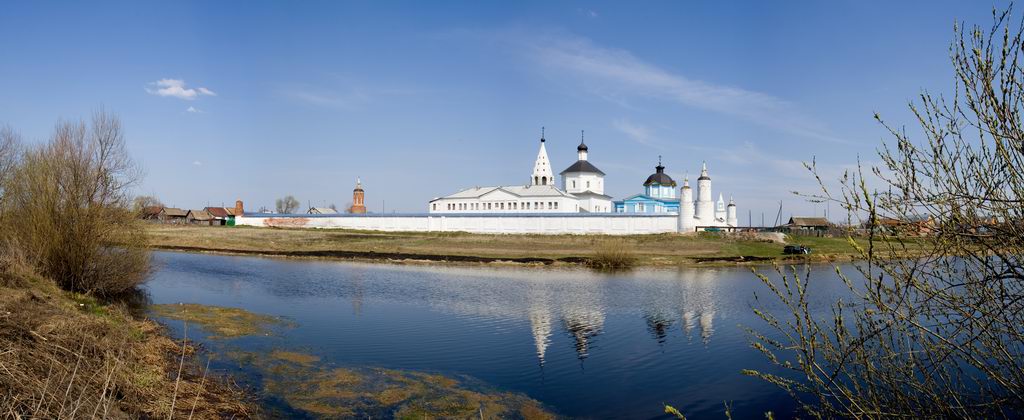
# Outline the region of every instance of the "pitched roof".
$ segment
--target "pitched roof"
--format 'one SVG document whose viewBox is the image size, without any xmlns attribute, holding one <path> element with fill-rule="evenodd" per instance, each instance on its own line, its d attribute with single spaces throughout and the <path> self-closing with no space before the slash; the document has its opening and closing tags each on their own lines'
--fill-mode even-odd
<svg viewBox="0 0 1024 420">
<path fill-rule="evenodd" d="M 577 172 L 594 173 L 602 175 L 606 174 L 600 170 L 595 166 L 586 160 L 578 160 L 569 167 L 561 172 L 560 174 L 563 174 L 571 172 Z"/>
<path fill-rule="evenodd" d="M 206 207 L 204 210 L 214 217 L 221 218 L 225 218 L 229 216 L 228 209 L 223 207 Z"/>
<path fill-rule="evenodd" d="M 188 211 L 187 218 L 190 214 L 193 220 L 198 220 L 205 221 L 212 220 L 213 216 L 209 212 L 202 210 L 193 209 Z"/>
<path fill-rule="evenodd" d="M 184 217 L 188 214 L 185 210 L 178 208 L 163 207 L 162 213 L 167 216 L 178 217 Z"/>
<path fill-rule="evenodd" d="M 312 207 L 308 210 L 307 214 L 336 214 L 339 212 L 335 210 L 328 207 Z"/>
<path fill-rule="evenodd" d="M 144 216 L 154 216 L 159 214 L 163 208 L 162 206 L 149 206 L 142 208 L 141 213 Z"/>
<path fill-rule="evenodd" d="M 788 224 L 794 226 L 828 226 L 830 223 L 826 218 L 822 217 L 791 217 Z"/>
</svg>

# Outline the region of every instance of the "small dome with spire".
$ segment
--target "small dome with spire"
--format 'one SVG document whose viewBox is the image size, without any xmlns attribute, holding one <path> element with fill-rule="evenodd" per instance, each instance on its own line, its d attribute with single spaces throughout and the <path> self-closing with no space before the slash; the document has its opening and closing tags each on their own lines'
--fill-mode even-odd
<svg viewBox="0 0 1024 420">
<path fill-rule="evenodd" d="M 678 184 L 667 174 L 663 172 L 665 168 L 661 163 L 659 158 L 659 163 L 656 167 L 656 172 L 648 177 L 644 184 L 642 184 L 646 187 L 654 184 L 658 184 L 664 186 L 669 186 L 674 187 Z"/>
<path fill-rule="evenodd" d="M 577 148 L 578 151 L 588 151 L 588 148 L 586 144 L 581 140 L 581 142 Z"/>
</svg>

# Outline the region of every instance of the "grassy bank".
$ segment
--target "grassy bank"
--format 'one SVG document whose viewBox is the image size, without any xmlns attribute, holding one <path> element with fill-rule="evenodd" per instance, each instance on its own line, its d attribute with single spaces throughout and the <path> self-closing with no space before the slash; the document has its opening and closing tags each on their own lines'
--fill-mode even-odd
<svg viewBox="0 0 1024 420">
<path fill-rule="evenodd" d="M 0 418 L 75 418 L 80 417 L 121 418 L 207 418 L 248 417 L 255 413 L 254 407 L 239 390 L 204 372 L 195 362 L 195 347 L 168 339 L 161 327 L 153 321 L 133 317 L 127 303 L 104 304 L 91 297 L 61 290 L 52 281 L 4 266 L 0 278 Z"/>
<path fill-rule="evenodd" d="M 418 233 L 234 227 L 177 226 L 153 224 L 146 228 L 152 245 L 157 248 L 268 255 L 376 260 L 418 260 L 444 262 L 484 263 L 505 261 L 523 263 L 592 265 L 594 258 L 611 250 L 622 250 L 616 258 L 628 258 L 637 266 L 670 266 L 746 262 L 762 262 L 773 259 L 799 261 L 831 261 L 852 259 L 856 253 L 845 238 L 796 237 L 789 242 L 812 247 L 813 254 L 807 257 L 788 257 L 782 254 L 784 245 L 750 238 L 714 236 L 687 236 L 672 234 L 623 236 L 571 235 L 493 235 L 458 233 Z"/>
</svg>

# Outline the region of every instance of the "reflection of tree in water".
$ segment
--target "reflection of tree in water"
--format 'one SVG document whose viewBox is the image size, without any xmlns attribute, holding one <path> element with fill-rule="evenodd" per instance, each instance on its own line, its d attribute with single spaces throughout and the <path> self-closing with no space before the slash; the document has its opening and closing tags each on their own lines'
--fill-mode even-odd
<svg viewBox="0 0 1024 420">
<path fill-rule="evenodd" d="M 695 328 L 699 325 L 702 342 L 707 346 L 714 332 L 714 317 L 716 309 L 714 292 L 715 282 L 715 270 L 707 269 L 700 270 L 688 270 L 681 273 L 683 289 L 683 306 L 682 311 L 683 329 L 689 340 Z"/>
</svg>

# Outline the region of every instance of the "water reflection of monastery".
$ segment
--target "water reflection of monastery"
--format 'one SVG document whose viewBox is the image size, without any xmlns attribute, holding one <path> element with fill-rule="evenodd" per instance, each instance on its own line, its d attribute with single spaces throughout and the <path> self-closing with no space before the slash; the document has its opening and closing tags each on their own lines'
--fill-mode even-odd
<svg viewBox="0 0 1024 420">
<path fill-rule="evenodd" d="M 605 331 L 606 310 L 602 287 L 574 289 L 566 295 L 552 296 L 552 292 L 541 288 L 532 290 L 528 295 L 528 314 L 539 364 L 544 365 L 553 333 L 553 323 L 559 323 L 564 334 L 570 338 L 578 359 L 583 361 L 596 350 L 599 338 Z M 682 333 L 691 341 L 696 333 L 704 345 L 709 344 L 714 331 L 714 320 L 716 313 L 714 290 L 714 270 L 688 270 L 679 273 L 679 278 L 673 283 L 674 291 L 653 296 L 642 302 L 642 314 L 649 334 L 660 345 L 666 343 L 674 326 L 681 320 Z M 551 301 L 560 301 L 560 308 L 554 308 Z M 552 319 L 555 313 L 559 319 Z"/>
<path fill-rule="evenodd" d="M 595 278 L 592 273 L 564 272 L 547 272 L 542 278 L 530 271 L 494 271 L 450 268 L 436 269 L 432 272 L 439 274 L 429 283 L 434 290 L 416 292 L 422 296 L 429 296 L 428 303 L 437 310 L 473 316 L 529 323 L 535 355 L 542 366 L 549 360 L 552 342 L 571 345 L 577 359 L 582 361 L 595 354 L 604 335 L 610 332 L 607 325 L 610 312 L 616 318 L 637 316 L 649 335 L 659 346 L 671 342 L 674 335 L 686 336 L 688 342 L 698 337 L 706 346 L 715 332 L 714 323 L 718 311 L 715 288 L 721 287 L 715 278 L 721 274 L 714 269 L 684 270 L 674 274 L 664 273 L 636 279 Z M 353 309 L 357 314 L 361 310 L 364 284 L 361 278 L 357 278 L 351 294 Z M 625 286 L 634 281 L 654 282 L 653 287 L 631 288 Z M 506 282 L 506 288 L 495 290 L 494 281 L 500 279 Z"/>
</svg>

